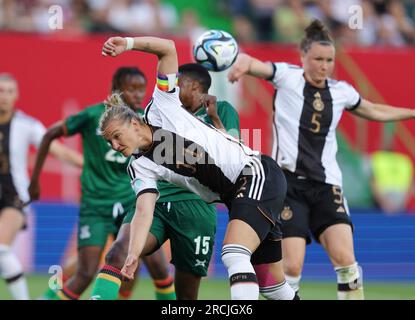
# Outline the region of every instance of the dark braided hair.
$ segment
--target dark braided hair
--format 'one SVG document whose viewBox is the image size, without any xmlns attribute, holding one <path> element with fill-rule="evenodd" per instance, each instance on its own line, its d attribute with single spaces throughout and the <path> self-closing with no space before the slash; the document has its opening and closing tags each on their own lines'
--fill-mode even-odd
<svg viewBox="0 0 415 320">
<path fill-rule="evenodd" d="M 305 29 L 306 36 L 301 42 L 300 47 L 301 51 L 305 53 L 310 49 L 313 42 L 317 42 L 323 45 L 334 45 L 334 42 L 328 30 L 320 20 L 317 19 L 312 21 L 310 25 Z"/>
<path fill-rule="evenodd" d="M 136 67 L 121 67 L 116 70 L 116 71 L 113 76 L 111 90 L 112 92 L 121 91 L 122 84 L 125 82 L 127 77 L 132 76 L 138 76 L 136 75 L 143 77 L 145 81 L 147 81 L 146 77 L 142 71 Z"/>
</svg>

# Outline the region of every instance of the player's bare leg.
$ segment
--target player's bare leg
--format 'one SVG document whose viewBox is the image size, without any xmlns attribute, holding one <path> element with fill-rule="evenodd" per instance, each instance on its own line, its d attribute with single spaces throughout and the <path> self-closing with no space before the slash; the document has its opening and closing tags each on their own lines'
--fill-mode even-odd
<svg viewBox="0 0 415 320">
<path fill-rule="evenodd" d="M 95 282 L 92 294 L 90 299 L 115 300 L 117 297 L 120 289 L 122 277 L 120 271 L 124 263 L 127 256 L 130 236 L 130 226 L 128 223 L 124 223 L 120 229 L 117 238 L 111 247 L 105 258 L 105 264 L 100 271 Z M 156 238 L 150 233 L 147 238 L 147 241 L 143 251 L 143 255 L 153 252 L 158 245 Z M 170 283 L 174 283 L 172 279 Z"/>
<path fill-rule="evenodd" d="M 364 298 L 362 275 L 362 268 L 356 263 L 354 252 L 352 230 L 349 224 L 336 224 L 327 228 L 320 236 L 319 240 L 327 252 L 337 274 L 338 290 L 338 300 L 363 300 Z"/>
<path fill-rule="evenodd" d="M 155 287 L 156 299 L 159 300 L 175 300 L 176 298 L 175 290 L 174 285 L 174 280 L 172 276 L 169 272 L 169 265 L 163 248 L 161 247 L 155 252 L 148 256 L 144 256 L 142 259 L 148 270 L 153 280 L 153 283 Z"/>
<path fill-rule="evenodd" d="M 17 234 L 24 224 L 25 218 L 19 210 L 11 207 L 7 207 L 2 209 L 0 217 L 0 275 L 6 282 L 9 290 L 13 298 L 17 300 L 26 300 L 30 299 L 26 282 L 23 272 L 22 265 L 13 252 L 11 246 Z"/>
<path fill-rule="evenodd" d="M 198 293 L 200 285 L 201 277 L 185 272 L 176 269 L 175 276 L 175 288 L 178 301 L 179 300 L 197 300 L 198 296 Z"/>
<path fill-rule="evenodd" d="M 306 239 L 299 237 L 286 237 L 282 241 L 283 265 L 285 276 L 287 282 L 293 289 L 297 293 L 299 293 L 301 276 L 304 263 L 305 254 L 306 250 Z"/>
<path fill-rule="evenodd" d="M 103 248 L 99 246 L 87 246 L 79 248 L 78 253 L 78 259 L 77 268 L 75 274 L 67 280 L 62 289 L 58 291 L 57 295 L 57 299 L 62 300 L 74 300 L 79 299 L 80 295 L 84 292 L 91 282 L 96 274 L 99 264 L 101 255 L 103 251 Z"/>
</svg>

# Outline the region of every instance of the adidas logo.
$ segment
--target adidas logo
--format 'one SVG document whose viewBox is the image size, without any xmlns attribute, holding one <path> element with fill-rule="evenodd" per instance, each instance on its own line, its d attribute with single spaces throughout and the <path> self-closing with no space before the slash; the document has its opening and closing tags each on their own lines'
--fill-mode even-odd
<svg viewBox="0 0 415 320">
<path fill-rule="evenodd" d="M 346 213 L 345 209 L 341 206 L 339 206 L 340 207 L 336 210 L 337 211 L 335 212 Z"/>
</svg>

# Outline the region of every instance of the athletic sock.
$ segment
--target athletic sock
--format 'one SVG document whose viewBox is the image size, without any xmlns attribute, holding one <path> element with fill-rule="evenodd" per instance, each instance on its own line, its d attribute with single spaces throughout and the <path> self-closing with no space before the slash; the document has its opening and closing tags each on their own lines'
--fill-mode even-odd
<svg viewBox="0 0 415 320">
<path fill-rule="evenodd" d="M 231 244 L 227 245 L 224 245 L 222 249 L 222 261 L 227 269 L 231 288 L 231 300 L 258 300 L 259 296 L 259 287 L 254 269 L 250 261 L 252 253 L 249 249 L 240 245 Z"/>
<path fill-rule="evenodd" d="M 15 300 L 30 300 L 27 284 L 24 275 L 22 266 L 20 262 L 9 246 L 5 245 L 0 245 L 0 268 L 1 276 L 6 282 L 10 293 Z"/>
<path fill-rule="evenodd" d="M 155 294 L 156 300 L 176 300 L 176 296 L 175 292 L 174 281 L 173 277 L 170 274 L 167 278 L 158 280 L 153 280 L 153 281 L 155 288 Z"/>
<path fill-rule="evenodd" d="M 121 280 L 122 278 L 120 270 L 116 268 L 109 265 L 104 265 L 97 275 L 93 288 L 90 300 L 116 300 L 118 296 L 119 290 L 121 286 Z"/>
<path fill-rule="evenodd" d="M 343 267 L 336 267 L 335 270 L 337 275 L 338 289 L 338 300 L 364 300 L 363 281 L 362 269 L 356 262 L 352 265 Z"/>
</svg>

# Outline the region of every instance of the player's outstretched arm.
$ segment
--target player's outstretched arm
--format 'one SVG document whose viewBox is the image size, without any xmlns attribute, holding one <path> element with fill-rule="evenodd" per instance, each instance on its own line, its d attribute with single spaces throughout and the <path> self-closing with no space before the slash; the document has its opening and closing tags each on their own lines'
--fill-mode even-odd
<svg viewBox="0 0 415 320">
<path fill-rule="evenodd" d="M 137 37 L 133 38 L 127 37 L 126 38 L 120 37 L 110 37 L 104 44 L 102 50 L 102 55 L 114 57 L 128 50 L 134 50 L 151 53 L 157 55 L 158 59 L 158 72 L 164 74 L 172 74 L 178 72 L 178 65 L 177 54 L 174 41 L 167 39 L 152 37 Z"/>
<path fill-rule="evenodd" d="M 360 117 L 370 120 L 383 122 L 392 121 L 406 120 L 415 118 L 415 109 L 395 107 L 393 106 L 382 104 L 376 104 L 364 99 L 362 99 L 361 103 L 357 108 L 352 111 L 352 113 Z"/>
<path fill-rule="evenodd" d="M 263 62 L 247 54 L 243 53 L 239 53 L 237 58 L 235 62 L 232 66 L 228 75 L 228 80 L 232 83 L 239 80 L 244 74 L 250 75 L 264 79 L 270 78 L 273 74 L 273 67 L 271 63 Z"/>
<path fill-rule="evenodd" d="M 40 195 L 39 177 L 47 155 L 51 144 L 53 140 L 60 137 L 64 135 L 64 125 L 62 121 L 60 121 L 48 129 L 43 137 L 40 145 L 38 149 L 35 163 L 31 179 L 30 184 L 28 189 L 31 201 L 34 200 L 38 200 Z"/>
<path fill-rule="evenodd" d="M 129 279 L 133 279 L 136 270 L 138 266 L 139 259 L 144 247 L 152 223 L 155 206 L 157 198 L 157 193 L 144 193 L 139 195 L 136 202 L 136 210 L 130 225 L 130 240 L 129 244 L 128 255 L 121 271 L 123 275 Z"/>
<path fill-rule="evenodd" d="M 55 156 L 59 160 L 67 163 L 79 168 L 83 168 L 83 155 L 80 153 L 76 151 L 69 148 L 57 141 L 53 141 L 50 146 L 50 153 Z"/>
</svg>

